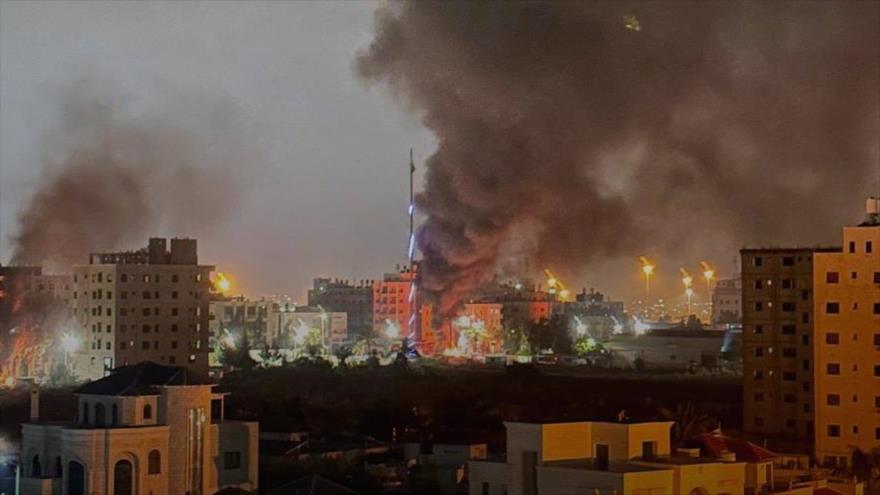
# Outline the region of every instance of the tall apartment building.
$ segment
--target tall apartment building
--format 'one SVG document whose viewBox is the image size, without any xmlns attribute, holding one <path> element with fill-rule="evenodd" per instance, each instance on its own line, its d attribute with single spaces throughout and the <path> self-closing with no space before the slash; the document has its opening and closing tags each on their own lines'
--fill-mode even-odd
<svg viewBox="0 0 880 495">
<path fill-rule="evenodd" d="M 369 280 L 363 280 L 353 283 L 347 280 L 323 278 L 315 278 L 313 282 L 313 287 L 308 292 L 308 305 L 315 307 L 319 306 L 330 312 L 343 312 L 347 314 L 348 333 L 353 337 L 358 336 L 369 336 L 373 329 L 373 282 Z"/>
<path fill-rule="evenodd" d="M 82 344 L 72 358 L 73 372 L 81 379 L 96 379 L 106 376 L 114 367 L 146 361 L 182 366 L 204 373 L 208 371 L 209 306 L 210 276 L 213 266 L 198 265 L 196 239 L 171 239 L 169 250 L 165 239 L 151 238 L 147 248 L 136 251 L 92 254 L 89 265 L 74 266 L 72 308 L 75 325 L 74 332 Z"/>
<path fill-rule="evenodd" d="M 744 431 L 767 437 L 810 438 L 814 429 L 813 390 L 813 258 L 816 248 L 774 248 L 770 249 L 745 249 L 741 251 L 742 263 L 742 308 Z"/>
<path fill-rule="evenodd" d="M 867 452 L 880 444 L 880 199 L 868 199 L 865 221 L 857 226 L 843 227 L 843 247 L 840 251 L 816 253 L 814 257 L 815 371 L 815 456 L 818 461 L 832 465 L 845 465 L 855 447 Z"/>
</svg>

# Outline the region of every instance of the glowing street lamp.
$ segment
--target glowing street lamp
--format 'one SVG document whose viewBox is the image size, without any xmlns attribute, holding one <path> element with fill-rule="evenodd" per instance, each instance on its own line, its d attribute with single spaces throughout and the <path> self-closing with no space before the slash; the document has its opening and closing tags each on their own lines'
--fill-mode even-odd
<svg viewBox="0 0 880 495">
<path fill-rule="evenodd" d="M 681 267 L 680 271 L 682 275 L 682 282 L 685 288 L 685 293 L 687 297 L 687 315 L 690 316 L 691 312 L 691 308 L 693 292 L 692 283 L 693 285 L 693 277 L 688 273 L 686 269 L 682 268 Z"/>
<path fill-rule="evenodd" d="M 707 292 L 707 301 L 712 301 L 711 286 L 711 282 L 715 274 L 715 270 L 706 262 L 702 260 L 701 265 L 703 272 L 703 276 L 706 282 Z M 711 313 L 711 307 L 710 309 L 710 315 Z"/>
<path fill-rule="evenodd" d="M 646 313 L 649 306 L 650 300 L 650 278 L 653 273 L 655 269 L 655 265 L 650 262 L 646 257 L 642 256 L 640 260 L 642 264 L 642 271 L 645 277 L 645 303 Z"/>
</svg>

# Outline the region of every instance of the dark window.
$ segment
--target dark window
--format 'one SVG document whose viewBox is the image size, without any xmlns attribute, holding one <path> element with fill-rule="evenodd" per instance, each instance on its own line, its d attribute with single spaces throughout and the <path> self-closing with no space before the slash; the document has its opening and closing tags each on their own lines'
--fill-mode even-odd
<svg viewBox="0 0 880 495">
<path fill-rule="evenodd" d="M 839 437 L 840 435 L 840 426 L 838 425 L 827 425 L 827 436 L 832 437 Z"/>
<path fill-rule="evenodd" d="M 114 426 L 118 425 L 118 406 L 114 403 L 111 407 L 111 425 Z"/>
<path fill-rule="evenodd" d="M 88 402 L 84 402 L 83 405 L 82 418 L 82 422 L 87 424 L 88 422 L 89 424 L 89 406 Z"/>
<path fill-rule="evenodd" d="M 832 284 L 836 284 L 839 283 L 839 273 L 837 272 L 827 272 L 826 275 L 826 283 Z"/>
<path fill-rule="evenodd" d="M 796 348 L 787 347 L 783 349 L 783 357 L 791 358 L 796 357 Z"/>
<path fill-rule="evenodd" d="M 880 303 L 874 303 L 873 308 L 873 313 L 876 315 L 880 315 Z"/>
<path fill-rule="evenodd" d="M 143 341 L 142 344 L 142 350 L 149 350 L 150 344 L 149 346 L 149 341 Z"/>
<path fill-rule="evenodd" d="M 785 394 L 783 398 L 784 402 L 787 403 L 796 403 L 796 398 L 794 394 Z"/>
<path fill-rule="evenodd" d="M 796 333 L 796 329 L 795 325 L 783 325 L 782 328 L 782 334 L 787 335 L 793 335 Z"/>
<path fill-rule="evenodd" d="M 161 470 L 161 453 L 157 450 L 152 450 L 148 455 L 148 474 L 160 474 Z"/>
<path fill-rule="evenodd" d="M 839 344 L 839 334 L 837 333 L 827 333 L 826 336 L 826 344 Z"/>
<path fill-rule="evenodd" d="M 874 376 L 876 377 L 880 377 L 880 365 L 875 365 L 874 368 Z"/>
<path fill-rule="evenodd" d="M 794 257 L 788 256 L 782 258 L 782 265 L 785 266 L 794 266 L 795 262 L 795 261 Z"/>
<path fill-rule="evenodd" d="M 134 479 L 133 474 L 133 467 L 130 461 L 124 460 L 119 460 L 114 467 L 114 472 L 113 491 L 114 495 L 132 495 L 133 491 L 133 483 Z"/>
<path fill-rule="evenodd" d="M 873 275 L 873 282 L 876 283 L 880 284 L 880 272 L 874 272 Z"/>
<path fill-rule="evenodd" d="M 224 452 L 224 469 L 228 470 L 231 469 L 239 469 L 241 466 L 241 453 L 236 451 L 232 452 Z"/>
<path fill-rule="evenodd" d="M 95 407 L 95 425 L 99 427 L 104 427 L 106 424 L 106 416 L 105 405 L 98 403 Z"/>
<path fill-rule="evenodd" d="M 32 459 L 32 477 L 37 478 L 42 478 L 42 472 L 40 460 L 39 455 L 35 455 Z"/>
<path fill-rule="evenodd" d="M 784 371 L 783 374 L 783 380 L 788 381 L 795 381 L 796 379 L 796 373 L 792 371 Z"/>
<path fill-rule="evenodd" d="M 840 365 L 836 363 L 828 363 L 826 369 L 827 374 L 830 375 L 839 375 L 840 373 Z"/>
<path fill-rule="evenodd" d="M 872 253 L 872 241 L 868 240 L 870 241 L 866 241 L 865 248 L 866 253 Z"/>
<path fill-rule="evenodd" d="M 839 303 L 835 302 L 827 302 L 826 305 L 826 313 L 829 314 L 839 314 Z"/>
<path fill-rule="evenodd" d="M 753 258 L 753 266 L 758 267 L 762 266 L 763 262 L 762 257 L 758 256 L 757 256 Z"/>
<path fill-rule="evenodd" d="M 484 495 L 490 495 L 490 486 L 488 482 L 482 482 L 481 485 L 481 494 Z"/>
<path fill-rule="evenodd" d="M 150 404 L 145 404 L 143 407 L 143 419 L 151 419 L 152 417 L 152 409 Z"/>
<path fill-rule="evenodd" d="M 802 335 L 802 345 L 807 346 L 809 345 L 809 335 Z"/>
<path fill-rule="evenodd" d="M 837 394 L 828 394 L 827 397 L 827 405 L 836 406 L 840 405 L 840 396 Z"/>
<path fill-rule="evenodd" d="M 762 289 L 763 287 L 763 280 L 761 279 L 756 279 L 754 282 L 754 288 L 757 289 Z"/>
<path fill-rule="evenodd" d="M 796 310 L 795 303 L 793 302 L 783 302 L 782 305 L 782 311 L 785 312 L 793 312 Z"/>
<path fill-rule="evenodd" d="M 849 253 L 855 253 L 856 251 L 856 244 L 854 241 L 850 241 L 849 244 Z"/>
<path fill-rule="evenodd" d="M 792 289 L 795 287 L 793 279 L 783 279 L 781 283 L 783 289 Z"/>
<path fill-rule="evenodd" d="M 68 472 L 67 495 L 85 495 L 85 470 L 83 465 L 75 461 L 70 461 L 68 464 Z"/>
<path fill-rule="evenodd" d="M 759 346 L 754 348 L 754 355 L 755 357 L 759 357 L 763 356 L 763 348 Z"/>
<path fill-rule="evenodd" d="M 880 334 L 874 334 L 873 339 L 873 344 L 876 346 L 880 346 Z"/>
<path fill-rule="evenodd" d="M 759 312 L 763 310 L 763 303 L 761 302 L 755 302 L 754 306 L 755 310 L 755 311 Z"/>
<path fill-rule="evenodd" d="M 756 325 L 754 329 L 754 333 L 757 334 L 762 334 L 763 332 L 763 325 Z"/>
</svg>

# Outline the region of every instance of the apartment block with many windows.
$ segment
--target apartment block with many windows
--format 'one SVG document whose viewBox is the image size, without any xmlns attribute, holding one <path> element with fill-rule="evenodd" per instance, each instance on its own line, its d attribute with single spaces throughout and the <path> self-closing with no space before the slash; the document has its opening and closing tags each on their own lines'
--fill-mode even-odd
<svg viewBox="0 0 880 495">
<path fill-rule="evenodd" d="M 830 465 L 845 464 L 855 448 L 867 451 L 880 445 L 880 251 L 880 199 L 868 199 L 866 220 L 857 226 L 843 227 L 843 248 L 836 252 L 816 253 L 814 258 L 815 314 L 815 343 L 814 347 L 815 371 L 815 455 L 818 461 Z"/>
<path fill-rule="evenodd" d="M 744 385 L 744 429 L 748 432 L 769 437 L 810 438 L 814 429 L 813 392 L 813 257 L 816 250 L 811 248 L 742 249 L 742 302 Z"/>
<path fill-rule="evenodd" d="M 114 367 L 146 361 L 182 366 L 204 373 L 208 372 L 209 300 L 211 266 L 198 265 L 196 241 L 191 239 L 171 239 L 169 251 L 165 239 L 150 239 L 148 248 L 131 252 L 91 254 L 90 265 L 74 266 L 72 311 L 75 322 L 74 334 L 80 342 L 79 348 L 71 358 L 74 372 L 79 379 L 93 380 L 106 376 Z"/>
</svg>

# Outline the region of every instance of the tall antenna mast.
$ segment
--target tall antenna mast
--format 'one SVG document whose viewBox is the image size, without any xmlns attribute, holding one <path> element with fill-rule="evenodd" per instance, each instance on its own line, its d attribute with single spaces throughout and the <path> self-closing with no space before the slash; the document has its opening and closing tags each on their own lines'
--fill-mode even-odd
<svg viewBox="0 0 880 495">
<path fill-rule="evenodd" d="M 414 263 L 415 248 L 414 225 L 414 177 L 415 167 L 413 157 L 413 151 L 410 147 L 409 174 L 409 203 L 408 207 L 409 223 L 409 236 L 408 259 L 410 274 L 410 287 L 409 294 L 410 316 L 407 325 L 407 339 L 411 345 L 416 336 L 416 314 L 417 310 L 416 297 L 416 271 Z"/>
</svg>

